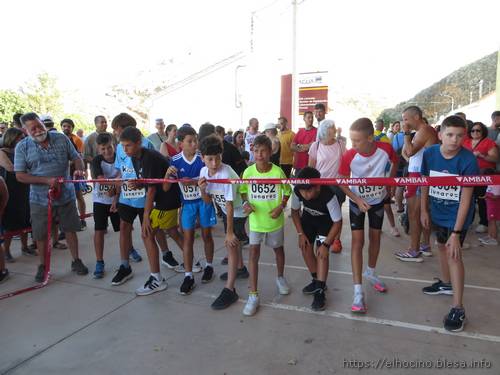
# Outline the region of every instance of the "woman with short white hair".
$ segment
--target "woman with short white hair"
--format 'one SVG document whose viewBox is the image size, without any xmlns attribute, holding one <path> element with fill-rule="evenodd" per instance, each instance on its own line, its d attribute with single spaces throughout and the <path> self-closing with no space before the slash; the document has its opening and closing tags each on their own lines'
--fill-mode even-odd
<svg viewBox="0 0 500 375">
<path fill-rule="evenodd" d="M 320 173 L 321 177 L 328 178 L 333 178 L 340 177 L 338 171 L 343 154 L 347 151 L 345 142 L 337 139 L 335 121 L 328 119 L 321 121 L 318 130 L 317 141 L 311 144 L 309 151 L 309 166 L 317 169 Z M 338 198 L 340 205 L 345 201 L 345 194 L 336 186 L 331 186 Z M 339 235 L 334 241 L 332 247 L 332 251 L 336 253 L 342 251 L 342 246 Z"/>
</svg>

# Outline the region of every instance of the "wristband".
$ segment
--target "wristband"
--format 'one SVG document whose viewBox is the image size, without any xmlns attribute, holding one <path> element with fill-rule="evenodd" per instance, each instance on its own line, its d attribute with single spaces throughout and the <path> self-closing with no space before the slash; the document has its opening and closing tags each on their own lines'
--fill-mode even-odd
<svg viewBox="0 0 500 375">
<path fill-rule="evenodd" d="M 404 135 L 407 136 L 411 136 L 411 132 L 404 132 Z"/>
<path fill-rule="evenodd" d="M 463 231 L 461 230 L 452 230 L 451 233 L 454 234 L 459 234 L 459 235 L 463 234 Z"/>
</svg>

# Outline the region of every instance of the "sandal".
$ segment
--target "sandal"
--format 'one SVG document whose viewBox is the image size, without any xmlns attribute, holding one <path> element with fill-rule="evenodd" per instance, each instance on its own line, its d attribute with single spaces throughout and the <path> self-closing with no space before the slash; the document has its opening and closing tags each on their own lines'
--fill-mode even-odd
<svg viewBox="0 0 500 375">
<path fill-rule="evenodd" d="M 52 248 L 62 250 L 68 249 L 67 245 L 64 244 L 58 241 L 57 240 L 54 244 L 53 242 Z"/>
</svg>

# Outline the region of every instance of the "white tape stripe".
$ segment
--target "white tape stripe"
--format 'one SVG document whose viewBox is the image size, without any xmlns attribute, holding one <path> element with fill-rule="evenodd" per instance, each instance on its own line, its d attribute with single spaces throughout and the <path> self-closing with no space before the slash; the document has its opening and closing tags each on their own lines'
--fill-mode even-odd
<svg viewBox="0 0 500 375">
<path fill-rule="evenodd" d="M 414 282 L 428 284 L 432 281 L 426 280 L 406 278 L 403 278 L 391 276 L 378 275 L 380 278 L 392 280 Z M 466 289 L 467 288 L 491 291 L 500 292 L 500 288 L 481 286 L 465 284 Z M 304 270 L 308 272 L 308 268 L 300 266 L 285 265 L 285 268 L 300 270 Z M 352 272 L 347 271 L 343 271 L 329 270 L 329 273 L 339 274 L 346 275 L 352 275 Z M 259 265 L 276 267 L 276 264 L 263 262 L 259 262 Z"/>
<path fill-rule="evenodd" d="M 260 306 L 268 307 L 279 310 L 283 310 L 316 315 L 320 315 L 335 318 L 345 319 L 362 322 L 381 325 L 415 330 L 425 332 L 456 336 L 490 342 L 500 343 L 500 336 L 488 335 L 475 332 L 461 331 L 463 332 L 451 332 L 439 327 L 425 325 L 400 321 L 372 317 L 325 310 L 326 311 L 316 312 L 306 307 L 270 302 L 272 303 L 261 303 Z M 195 293 L 211 299 L 217 298 L 218 296 L 202 292 Z M 245 304 L 245 300 L 239 298 L 238 302 Z"/>
</svg>

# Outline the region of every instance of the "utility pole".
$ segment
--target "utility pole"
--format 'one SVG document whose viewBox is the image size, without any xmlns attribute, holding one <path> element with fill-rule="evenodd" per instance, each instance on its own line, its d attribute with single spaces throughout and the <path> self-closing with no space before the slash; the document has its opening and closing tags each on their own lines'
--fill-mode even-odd
<svg viewBox="0 0 500 375">
<path fill-rule="evenodd" d="M 292 0 L 293 11 L 292 20 L 292 96 L 291 101 L 292 99 L 291 120 L 291 128 L 295 130 L 299 127 L 296 123 L 297 115 L 297 104 L 298 100 L 297 89 L 297 72 L 296 61 L 297 39 L 297 0 Z"/>
</svg>

